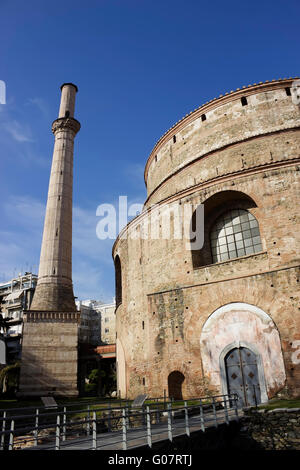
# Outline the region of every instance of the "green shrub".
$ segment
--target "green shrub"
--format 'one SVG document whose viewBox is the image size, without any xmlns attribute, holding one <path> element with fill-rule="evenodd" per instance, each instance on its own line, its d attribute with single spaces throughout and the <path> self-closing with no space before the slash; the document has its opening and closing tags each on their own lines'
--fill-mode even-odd
<svg viewBox="0 0 300 470">
<path fill-rule="evenodd" d="M 88 393 L 95 393 L 97 389 L 97 384 L 91 383 L 87 383 L 89 384 L 85 384 L 85 392 Z"/>
<path fill-rule="evenodd" d="M 3 368 L 0 372 L 0 393 L 1 393 L 8 396 L 14 396 L 15 392 L 17 391 L 18 387 L 20 368 L 20 364 L 21 363 L 17 362 L 15 363 L 7 366 Z"/>
</svg>

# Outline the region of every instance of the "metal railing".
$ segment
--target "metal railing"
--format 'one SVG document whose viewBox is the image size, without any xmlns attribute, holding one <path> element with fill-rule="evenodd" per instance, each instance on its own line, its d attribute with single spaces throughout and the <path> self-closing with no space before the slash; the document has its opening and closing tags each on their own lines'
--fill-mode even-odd
<svg viewBox="0 0 300 470">
<path fill-rule="evenodd" d="M 219 395 L 211 397 L 200 397 L 192 399 L 179 401 L 167 399 L 148 399 L 142 407 L 132 407 L 132 402 L 127 401 L 115 406 L 97 403 L 76 409 L 64 406 L 54 410 L 38 408 L 31 412 L 16 414 L 16 410 L 2 410 L 2 425 L 0 433 L 0 450 L 19 450 L 28 449 L 33 450 L 94 449 L 114 449 L 125 450 L 135 447 L 147 446 L 151 448 L 154 442 L 165 440 L 172 441 L 175 436 L 188 435 L 195 431 L 204 431 L 210 427 L 218 427 L 221 423 L 229 425 L 230 421 L 239 419 L 238 395 Z"/>
</svg>

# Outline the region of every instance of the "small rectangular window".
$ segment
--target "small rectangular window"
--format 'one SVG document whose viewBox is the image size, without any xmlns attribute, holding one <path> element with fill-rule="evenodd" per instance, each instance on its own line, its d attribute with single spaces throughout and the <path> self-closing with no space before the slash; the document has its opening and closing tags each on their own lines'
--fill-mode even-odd
<svg viewBox="0 0 300 470">
<path fill-rule="evenodd" d="M 285 88 L 286 94 L 287 96 L 291 96 L 291 92 L 290 87 L 286 87 L 288 88 Z"/>
<path fill-rule="evenodd" d="M 176 143 L 176 135 L 174 135 L 173 138 L 173 143 Z"/>
<path fill-rule="evenodd" d="M 206 120 L 206 115 L 204 114 L 201 115 L 201 120 L 204 121 Z"/>
<path fill-rule="evenodd" d="M 145 385 L 145 378 L 143 376 L 142 382 L 143 380 L 143 385 Z"/>
<path fill-rule="evenodd" d="M 241 100 L 241 102 L 242 106 L 246 106 L 248 104 L 247 99 L 246 97 L 242 97 Z"/>
</svg>

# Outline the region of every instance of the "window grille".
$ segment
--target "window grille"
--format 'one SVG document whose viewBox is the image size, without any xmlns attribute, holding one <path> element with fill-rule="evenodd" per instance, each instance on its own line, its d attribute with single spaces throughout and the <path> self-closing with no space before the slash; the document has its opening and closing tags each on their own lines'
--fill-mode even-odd
<svg viewBox="0 0 300 470">
<path fill-rule="evenodd" d="M 222 214 L 216 221 L 211 231 L 210 235 L 211 247 L 213 263 L 222 262 L 231 259 L 255 253 L 262 251 L 262 247 L 258 223 L 256 219 L 251 213 L 246 210 L 238 209 L 234 209 Z"/>
</svg>

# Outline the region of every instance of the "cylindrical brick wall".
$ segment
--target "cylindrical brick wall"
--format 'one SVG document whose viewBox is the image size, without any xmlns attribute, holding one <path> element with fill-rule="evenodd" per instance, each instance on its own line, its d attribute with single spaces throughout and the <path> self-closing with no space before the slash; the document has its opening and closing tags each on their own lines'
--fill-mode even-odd
<svg viewBox="0 0 300 470">
<path fill-rule="evenodd" d="M 214 317 L 213 332 L 222 335 L 222 344 L 251 343 L 258 355 L 262 395 L 270 397 L 280 393 L 299 395 L 300 373 L 297 352 L 299 340 L 299 181 L 300 117 L 299 106 L 293 102 L 289 92 L 293 79 L 270 82 L 247 87 L 214 100 L 183 118 L 158 141 L 146 163 L 145 176 L 148 194 L 143 213 L 128 224 L 118 237 L 113 248 L 113 259 L 119 256 L 122 268 L 122 302 L 116 310 L 118 343 L 117 352 L 119 389 L 123 397 L 134 397 L 141 392 L 152 396 L 162 396 L 169 393 L 168 376 L 176 371 L 183 375 L 182 392 L 185 397 L 197 396 L 213 391 L 223 393 L 226 388 L 219 357 L 212 361 L 208 356 L 213 353 L 205 344 L 205 332 L 208 319 L 220 308 L 224 308 L 224 318 Z M 209 231 L 217 216 L 226 210 L 237 207 L 249 211 L 258 221 L 262 249 L 257 253 L 217 263 L 210 261 Z M 195 255 L 186 239 L 166 238 L 153 239 L 141 236 L 145 220 L 154 212 L 153 208 L 176 207 L 192 204 L 194 210 L 200 203 L 204 204 L 205 242 L 196 264 Z M 273 370 L 267 350 L 271 343 L 278 349 L 281 370 Z M 249 336 L 247 329 L 248 322 L 259 325 L 257 332 Z M 240 329 L 234 328 L 233 317 L 240 325 Z M 220 331 L 221 326 L 228 325 L 228 331 Z M 236 309 L 236 305 L 241 305 L 241 310 Z"/>
</svg>

